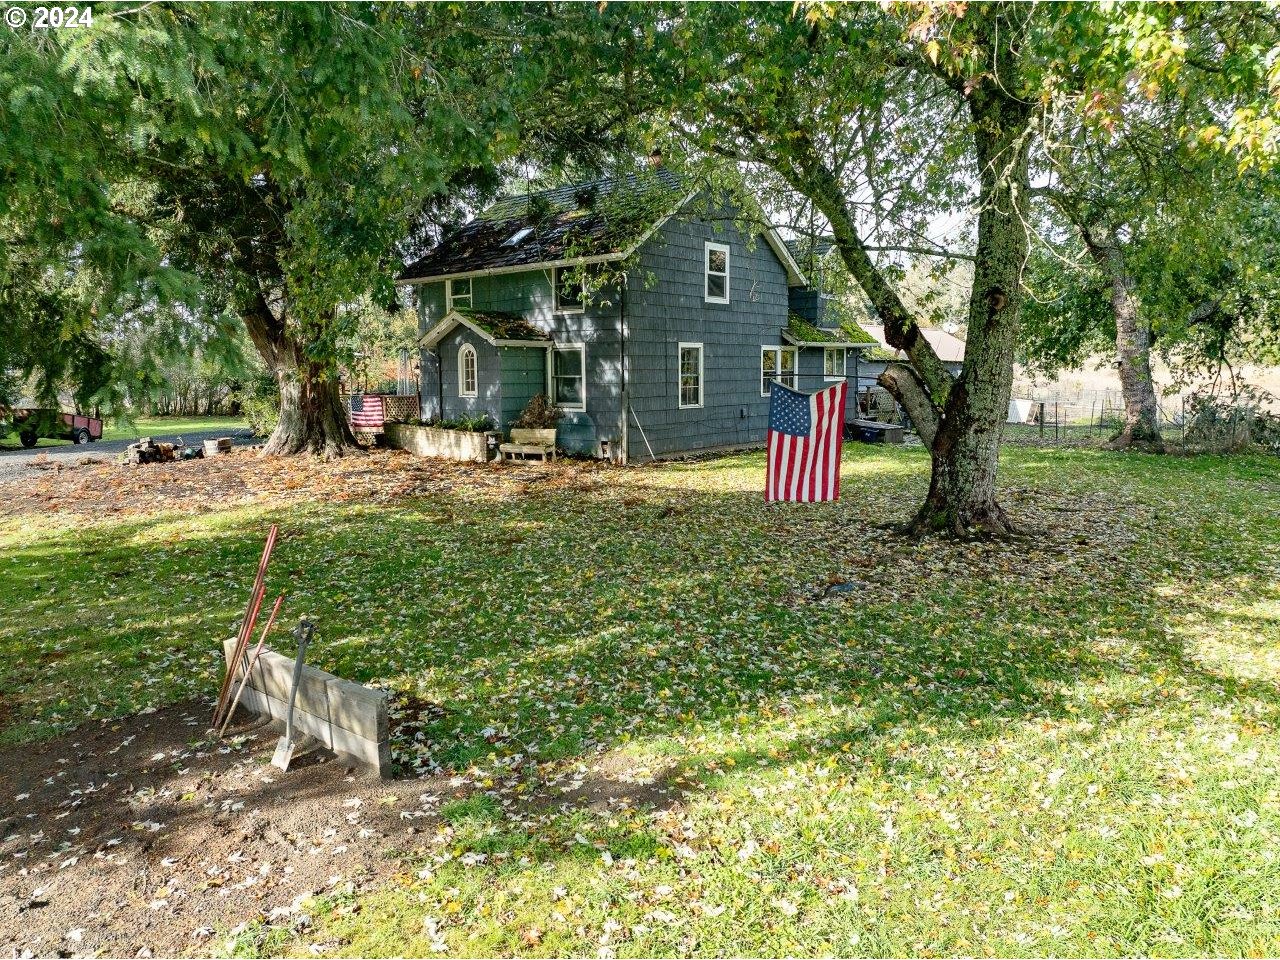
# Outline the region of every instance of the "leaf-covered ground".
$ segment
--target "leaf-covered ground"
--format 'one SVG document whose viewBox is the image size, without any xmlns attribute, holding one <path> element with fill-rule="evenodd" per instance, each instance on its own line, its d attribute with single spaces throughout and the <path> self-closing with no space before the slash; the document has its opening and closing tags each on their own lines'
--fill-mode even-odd
<svg viewBox="0 0 1280 960">
<path fill-rule="evenodd" d="M 395 750 L 407 774 L 429 773 L 453 792 L 424 841 L 405 850 L 398 883 L 309 904 L 308 924 L 255 922 L 219 946 L 240 953 L 417 955 L 1258 954 L 1280 953 L 1280 464 L 1270 458 L 1164 458 L 1075 450 L 1008 449 L 1002 465 L 1002 499 L 1029 532 L 1026 541 L 999 544 L 907 543 L 880 528 L 906 518 L 928 480 L 924 453 L 855 445 L 847 450 L 839 505 L 764 505 L 762 454 L 622 471 L 588 466 L 480 468 L 381 454 L 332 466 L 263 464 L 249 454 L 133 472 L 96 466 L 1 491 L 10 506 L 0 528 L 1 743 L 48 737 L 84 721 L 207 694 L 215 686 L 216 643 L 239 614 L 267 525 L 282 525 L 271 585 L 288 592 L 287 613 L 318 621 L 312 659 L 325 669 L 399 690 L 414 707 Z"/>
</svg>

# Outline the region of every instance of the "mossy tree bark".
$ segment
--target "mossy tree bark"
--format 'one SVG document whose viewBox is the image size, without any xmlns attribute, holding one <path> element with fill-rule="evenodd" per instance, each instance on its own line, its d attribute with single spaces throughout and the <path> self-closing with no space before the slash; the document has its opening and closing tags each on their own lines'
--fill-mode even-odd
<svg viewBox="0 0 1280 960">
<path fill-rule="evenodd" d="M 906 353 L 911 365 L 892 364 L 878 380 L 905 408 L 932 454 L 930 492 L 906 530 L 914 535 L 934 531 L 963 536 L 1005 536 L 1015 528 L 997 499 L 995 485 L 1002 428 L 1007 416 L 1024 273 L 1029 247 L 1028 208 L 1030 123 L 1028 106 L 992 84 L 966 92 L 980 173 L 980 206 L 969 311 L 965 361 L 959 377 L 953 378 L 921 331 L 921 327 L 871 257 L 858 232 L 837 178 L 811 154 L 788 178 L 797 189 L 804 189 L 831 223 L 837 250 L 884 323 L 887 342 Z M 1006 76 L 1012 75 L 1012 64 L 1006 64 Z"/>
<path fill-rule="evenodd" d="M 278 424 L 264 447 L 264 455 L 293 455 L 305 453 L 329 459 L 361 451 L 349 426 L 335 370 L 309 358 L 302 344 L 290 336 L 286 325 L 260 294 L 242 307 L 241 314 L 250 337 L 277 381 L 281 398 Z"/>
<path fill-rule="evenodd" d="M 1150 359 L 1151 330 L 1141 315 L 1132 277 L 1127 267 L 1122 242 L 1109 226 L 1081 227 L 1081 233 L 1091 257 L 1108 283 L 1110 304 L 1116 330 L 1116 359 L 1125 411 L 1123 427 L 1109 442 L 1115 449 L 1140 449 L 1152 452 L 1164 452 L 1164 446 L 1159 424 L 1159 411 Z"/>
<path fill-rule="evenodd" d="M 931 447 L 932 469 L 929 492 L 911 524 L 913 531 L 945 531 L 962 535 L 976 533 L 998 535 L 1013 533 L 1013 524 L 997 500 L 995 484 L 1002 427 L 1007 418 L 1020 307 L 1023 297 L 1022 281 L 1028 253 L 1028 152 L 1030 136 L 1027 107 L 993 86 L 976 90 L 970 100 L 981 183 L 979 218 L 964 367 L 943 402 L 938 429 Z"/>
</svg>

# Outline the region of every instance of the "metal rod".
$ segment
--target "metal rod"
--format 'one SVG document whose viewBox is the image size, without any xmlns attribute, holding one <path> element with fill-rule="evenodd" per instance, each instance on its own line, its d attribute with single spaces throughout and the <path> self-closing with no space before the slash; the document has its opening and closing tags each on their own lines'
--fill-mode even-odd
<svg viewBox="0 0 1280 960">
<path fill-rule="evenodd" d="M 630 413 L 634 419 L 644 441 L 652 462 L 656 462 L 656 457 L 648 440 L 647 436 L 641 423 L 633 408 L 629 406 Z"/>
<path fill-rule="evenodd" d="M 224 681 L 215 709 L 212 726 L 216 728 L 227 703 L 234 680 L 236 667 L 243 659 L 262 598 L 265 587 L 261 580 L 256 579 L 251 593 L 250 604 L 245 616 L 241 621 L 232 656 L 227 665 Z"/>
<path fill-rule="evenodd" d="M 219 739 L 223 736 L 239 703 L 252 671 L 258 662 L 267 636 L 275 622 L 285 596 L 282 592 L 275 602 L 271 613 L 253 653 L 246 663 L 241 681 L 220 728 L 218 733 Z"/>
<path fill-rule="evenodd" d="M 212 724 L 216 728 L 230 691 L 235 671 L 236 663 L 243 657 L 256 620 L 257 610 L 261 603 L 266 571 L 278 532 L 277 525 L 273 524 L 270 529 L 258 567 L 245 616 L 242 620 L 232 658 L 228 664 L 215 708 Z"/>
</svg>

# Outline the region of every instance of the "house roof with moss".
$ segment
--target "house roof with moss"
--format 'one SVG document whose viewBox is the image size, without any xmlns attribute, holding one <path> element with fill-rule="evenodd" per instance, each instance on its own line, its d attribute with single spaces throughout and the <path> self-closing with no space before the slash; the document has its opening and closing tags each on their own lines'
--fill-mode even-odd
<svg viewBox="0 0 1280 960">
<path fill-rule="evenodd" d="M 479 311 L 455 308 L 430 329 L 425 332 L 419 340 L 419 347 L 431 348 L 458 326 L 466 327 L 492 345 L 501 346 L 544 346 L 552 342 L 548 334 L 530 323 L 518 314 L 496 311 Z"/>
<path fill-rule="evenodd" d="M 670 170 L 659 169 L 580 183 L 499 199 L 469 223 L 447 234 L 432 250 L 402 271 L 397 283 L 415 284 L 452 278 L 612 261 L 625 259 L 694 196 Z M 786 245 L 775 230 L 765 230 L 765 238 L 786 268 L 790 285 L 803 285 L 804 277 Z"/>
<path fill-rule="evenodd" d="M 849 348 L 874 348 L 877 342 L 868 334 L 852 322 L 844 322 L 837 328 L 820 327 L 793 312 L 788 318 L 788 324 L 781 335 L 785 341 L 796 346 L 831 346 Z"/>
</svg>

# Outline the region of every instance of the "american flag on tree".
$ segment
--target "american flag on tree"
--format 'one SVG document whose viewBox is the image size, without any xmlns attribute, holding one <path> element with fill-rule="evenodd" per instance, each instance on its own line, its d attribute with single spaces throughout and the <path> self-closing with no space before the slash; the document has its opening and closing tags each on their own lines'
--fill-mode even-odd
<svg viewBox="0 0 1280 960">
<path fill-rule="evenodd" d="M 774 380 L 771 384 L 769 425 L 767 436 L 767 470 L 765 496 L 766 502 L 781 501 L 814 502 L 834 500 L 839 498 L 840 465 L 847 384 L 842 382 L 810 395 L 795 391 Z"/>
</svg>

